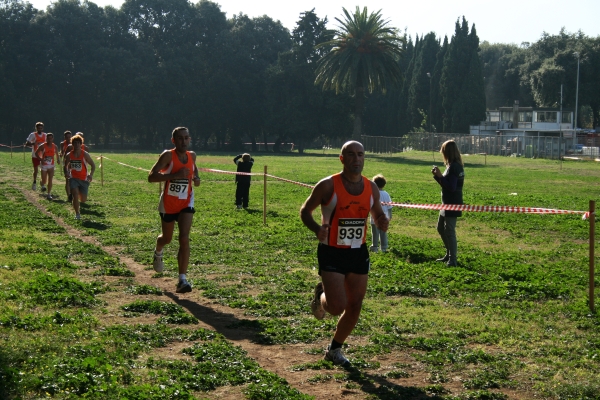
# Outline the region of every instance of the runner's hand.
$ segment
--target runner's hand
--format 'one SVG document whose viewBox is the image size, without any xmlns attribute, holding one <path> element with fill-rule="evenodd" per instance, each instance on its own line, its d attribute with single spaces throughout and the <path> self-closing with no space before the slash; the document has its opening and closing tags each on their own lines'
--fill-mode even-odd
<svg viewBox="0 0 600 400">
<path fill-rule="evenodd" d="M 377 219 L 376 222 L 377 228 L 385 232 L 387 232 L 389 225 L 389 220 L 386 216 L 385 214 L 381 214 Z"/>
<path fill-rule="evenodd" d="M 327 240 L 329 228 L 330 228 L 330 225 L 326 224 L 325 224 L 321 226 L 319 231 L 316 233 L 317 237 L 320 242 L 324 242 Z"/>
</svg>

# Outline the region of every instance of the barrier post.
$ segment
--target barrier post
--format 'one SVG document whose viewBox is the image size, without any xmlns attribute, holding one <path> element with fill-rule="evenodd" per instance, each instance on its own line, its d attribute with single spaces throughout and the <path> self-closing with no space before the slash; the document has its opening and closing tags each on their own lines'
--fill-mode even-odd
<svg viewBox="0 0 600 400">
<path fill-rule="evenodd" d="M 266 225 L 266 221 L 267 203 L 267 165 L 264 166 L 264 171 L 263 198 L 263 224 Z"/>
<path fill-rule="evenodd" d="M 101 185 L 103 188 L 103 157 L 101 153 L 100 158 L 100 163 L 101 179 Z"/>
<path fill-rule="evenodd" d="M 595 238 L 595 201 L 591 200 L 589 202 L 589 219 L 590 223 L 589 244 L 589 306 L 592 313 L 595 309 L 594 303 L 595 267 L 595 254 L 594 250 Z"/>
<path fill-rule="evenodd" d="M 487 153 L 484 153 L 484 165 L 487 165 Z"/>
<path fill-rule="evenodd" d="M 11 154 L 11 160 L 13 156 L 13 143 L 11 140 L 10 144 Z"/>
<path fill-rule="evenodd" d="M 23 160 L 25 164 L 25 157 L 26 147 L 27 146 L 23 145 Z"/>
</svg>

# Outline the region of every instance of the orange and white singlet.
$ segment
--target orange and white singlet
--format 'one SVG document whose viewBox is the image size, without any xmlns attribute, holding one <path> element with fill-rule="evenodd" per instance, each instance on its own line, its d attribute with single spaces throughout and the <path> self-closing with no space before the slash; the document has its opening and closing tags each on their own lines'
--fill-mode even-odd
<svg viewBox="0 0 600 400">
<path fill-rule="evenodd" d="M 32 148 L 32 157 L 37 157 L 36 154 L 39 147 L 41 145 L 46 142 L 46 133 L 42 132 L 42 133 L 38 135 L 37 131 L 32 133 L 34 136 L 34 140 Z"/>
<path fill-rule="evenodd" d="M 87 167 L 84 156 L 85 152 L 81 151 L 79 157 L 76 158 L 74 150 L 68 153 L 70 165 L 70 170 L 71 178 L 76 179 L 83 180 L 87 180 Z"/>
<path fill-rule="evenodd" d="M 41 163 L 42 167 L 48 168 L 52 168 L 54 167 L 54 163 L 55 155 L 58 150 L 56 145 L 54 143 L 50 146 L 46 145 L 48 144 L 43 145 L 43 151 L 41 159 L 42 159 Z"/>
<path fill-rule="evenodd" d="M 322 217 L 322 224 L 330 224 L 328 240 L 321 243 L 338 248 L 358 248 L 366 242 L 367 219 L 374 203 L 371 184 L 366 177 L 362 176 L 364 188 L 360 195 L 352 195 L 347 192 L 343 184 L 341 174 L 332 175 L 334 186 L 333 194 L 329 202 L 325 205 L 321 205 Z"/>
<path fill-rule="evenodd" d="M 187 178 L 170 180 L 165 182 L 165 186 L 159 202 L 158 211 L 162 213 L 175 214 L 186 208 L 194 208 L 194 196 L 192 186 L 192 179 L 194 168 L 194 162 L 190 152 L 187 152 L 187 163 L 183 164 L 177 156 L 176 150 L 172 148 L 171 153 L 172 160 L 169 165 L 160 172 L 167 174 L 177 173 L 182 168 L 188 168 L 189 174 Z"/>
<path fill-rule="evenodd" d="M 65 140 L 61 142 L 60 143 L 61 153 L 64 154 L 65 154 L 67 148 L 70 144 L 70 141 Z"/>
</svg>

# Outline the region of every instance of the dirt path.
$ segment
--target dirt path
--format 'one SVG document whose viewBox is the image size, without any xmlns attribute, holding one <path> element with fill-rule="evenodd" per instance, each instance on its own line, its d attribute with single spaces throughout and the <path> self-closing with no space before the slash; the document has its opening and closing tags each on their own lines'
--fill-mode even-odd
<svg viewBox="0 0 600 400">
<path fill-rule="evenodd" d="M 263 345 L 254 342 L 255 337 L 253 333 L 243 329 L 230 328 L 236 321 L 252 319 L 239 310 L 220 305 L 199 295 L 197 291 L 182 295 L 175 293 L 175 281 L 171 278 L 152 278 L 154 271 L 150 266 L 139 264 L 117 247 L 102 245 L 95 237 L 90 236 L 68 224 L 61 218 L 49 213 L 44 205 L 48 202 L 40 193 L 15 187 L 21 191 L 27 200 L 45 214 L 51 217 L 72 236 L 99 247 L 112 256 L 117 257 L 135 273 L 134 282 L 139 285 L 145 284 L 161 288 L 164 294 L 163 301 L 171 301 L 183 307 L 200 321 L 198 326 L 219 332 L 236 345 L 240 346 L 263 368 L 276 374 L 303 393 L 311 395 L 318 399 L 365 399 L 369 391 L 382 385 L 390 387 L 409 388 L 422 387 L 432 384 L 426 380 L 430 374 L 407 353 L 399 352 L 377 357 L 382 367 L 378 370 L 362 371 L 365 376 L 361 386 L 353 382 L 349 387 L 348 382 L 331 379 L 313 383 L 306 381 L 318 375 L 332 375 L 343 371 L 290 371 L 293 365 L 318 361 L 321 356 L 304 353 L 307 348 L 326 347 L 327 341 L 312 344 L 282 345 Z M 121 316 L 120 306 L 142 298 L 119 291 L 105 294 L 101 298 L 107 302 L 107 314 L 98 317 L 101 325 L 144 323 L 153 323 L 156 319 L 152 317 L 126 318 Z M 168 348 L 156 349 L 146 356 L 166 358 L 186 358 L 180 350 L 190 344 L 184 343 L 174 343 Z M 244 398 L 242 388 L 226 386 L 206 394 L 212 398 L 237 400 Z M 411 376 L 397 379 L 385 378 L 380 375 L 386 372 L 392 363 L 401 363 L 409 366 Z M 461 393 L 461 382 L 457 380 L 443 385 L 454 393 Z M 358 344 L 365 339 L 350 337 L 352 343 Z M 116 281 L 118 277 L 105 277 L 107 282 Z M 54 192 L 62 194 L 62 187 Z"/>
</svg>

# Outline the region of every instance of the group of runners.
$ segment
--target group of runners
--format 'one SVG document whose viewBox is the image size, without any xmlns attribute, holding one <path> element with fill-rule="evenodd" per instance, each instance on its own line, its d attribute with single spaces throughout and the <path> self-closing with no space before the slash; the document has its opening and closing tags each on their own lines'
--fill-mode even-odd
<svg viewBox="0 0 600 400">
<path fill-rule="evenodd" d="M 351 141 L 343 145 L 340 158 L 344 171 L 319 181 L 301 208 L 300 216 L 307 228 L 314 232 L 319 242 L 317 250 L 321 280 L 316 287 L 311 307 L 314 316 L 321 320 L 327 312 L 335 316 L 340 315 L 335 334 L 325 353 L 325 358 L 337 365 L 349 364 L 342 351 L 342 346 L 358 321 L 367 287 L 367 279 L 370 266 L 369 250 L 366 245 L 367 218 L 370 214 L 378 230 L 387 231 L 389 221 L 381 205 L 379 189 L 376 184 L 362 175 L 364 163 L 364 148 L 359 142 Z M 171 242 L 176 221 L 179 229 L 179 247 L 177 255 L 179 278 L 175 293 L 188 293 L 193 289 L 186 277 L 190 255 L 189 235 L 195 210 L 192 184 L 199 187 L 200 179 L 196 162 L 196 154 L 188 149 L 190 142 L 189 129 L 177 126 L 172 133 L 173 149 L 164 151 L 152 168 L 148 176 L 148 182 L 165 182 L 158 208 L 161 220 L 161 231 L 156 240 L 153 258 L 153 267 L 156 272 L 163 272 L 163 248 Z M 318 224 L 311 214 L 317 207 L 321 207 L 322 221 Z"/>
<path fill-rule="evenodd" d="M 83 132 L 77 132 L 73 137 L 71 131 L 64 131 L 64 140 L 57 146 L 54 141 L 54 133 L 44 133 L 44 126 L 43 122 L 36 122 L 35 131 L 30 133 L 26 141 L 26 146 L 32 148 L 33 181 L 32 190 L 37 190 L 38 169 L 41 169 L 41 180 L 40 189 L 49 201 L 54 199 L 52 194 L 54 173 L 56 165 L 63 166 L 63 172 L 65 179 L 65 189 L 68 201 L 72 203 L 76 219 L 81 219 L 80 210 L 80 204 L 87 200 L 89 185 L 92 180 L 95 169 L 95 164 L 84 144 Z"/>
<path fill-rule="evenodd" d="M 381 203 L 380 186 L 362 175 L 365 157 L 364 147 L 358 141 L 348 141 L 343 145 L 339 159 L 343 167 L 341 172 L 327 177 L 318 182 L 300 209 L 300 217 L 305 226 L 314 233 L 318 243 L 317 252 L 320 280 L 316 285 L 310 307 L 316 319 L 323 319 L 327 313 L 339 317 L 334 335 L 325 352 L 325 359 L 342 366 L 349 366 L 349 361 L 344 355 L 342 349 L 344 343 L 358 322 L 367 288 L 368 275 L 370 268 L 370 254 L 366 244 L 367 220 L 370 215 L 372 225 L 382 232 L 388 231 L 389 219 Z M 163 249 L 172 241 L 176 222 L 179 231 L 177 259 L 179 277 L 175 293 L 187 293 L 192 291 L 192 284 L 186 279 L 190 255 L 190 232 L 195 211 L 193 186 L 198 187 L 201 182 L 195 152 L 188 150 L 191 138 L 187 127 L 177 127 L 172 132 L 173 149 L 163 151 L 149 172 L 148 182 L 165 182 L 160 198 L 158 207 L 161 223 L 161 233 L 157 236 L 153 256 L 153 269 L 159 273 L 164 270 Z M 88 187 L 95 169 L 94 162 L 83 147 L 83 136 L 80 132 L 71 138 L 67 130 L 59 151 L 53 143 L 53 134 L 43 134 L 43 124 L 39 122 L 26 143 L 32 147 L 34 170 L 32 189 L 36 190 L 37 165 L 42 164 L 42 191 L 47 190 L 50 200 L 54 159 L 58 165 L 63 161 L 67 192 L 79 220 L 79 203 L 86 200 Z M 446 141 L 441 150 L 446 168 L 444 175 L 435 165 L 431 171 L 434 179 L 442 186 L 442 202 L 446 204 L 462 204 L 462 189 L 464 174 L 460 153 L 454 141 Z M 438 230 L 446 248 L 446 255 L 438 260 L 456 266 L 456 236 L 454 231 L 458 214 L 441 211 L 438 220 Z M 321 210 L 321 222 L 314 221 L 313 213 L 319 206 Z M 236 203 L 247 207 L 247 194 L 240 199 L 236 195 Z M 89 174 L 85 163 L 91 166 Z"/>
</svg>

